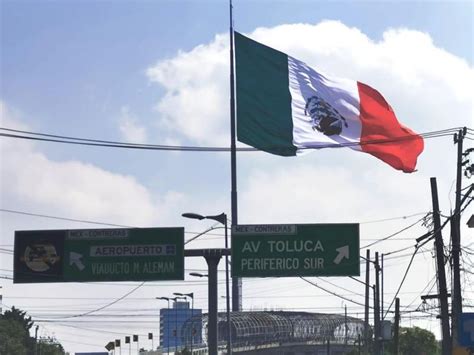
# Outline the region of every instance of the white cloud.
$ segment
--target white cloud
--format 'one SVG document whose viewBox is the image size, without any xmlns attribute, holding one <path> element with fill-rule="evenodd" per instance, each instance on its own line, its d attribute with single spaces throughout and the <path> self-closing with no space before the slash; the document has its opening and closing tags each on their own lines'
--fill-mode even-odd
<svg viewBox="0 0 474 355">
<path fill-rule="evenodd" d="M 127 106 L 121 107 L 121 116 L 119 120 L 119 129 L 124 140 L 131 143 L 147 143 L 147 133 L 146 128 L 139 123 L 135 115 L 132 114 Z"/>
<path fill-rule="evenodd" d="M 172 59 L 161 61 L 146 71 L 150 81 L 159 83 L 165 87 L 166 95 L 156 104 L 156 109 L 159 114 L 162 125 L 171 131 L 173 135 L 182 134 L 186 137 L 203 144 L 228 144 L 228 135 L 223 135 L 222 129 L 229 120 L 221 121 L 228 117 L 229 109 L 228 100 L 229 96 L 228 79 L 228 38 L 223 35 L 218 35 L 210 45 L 201 45 L 188 52 L 180 52 Z"/>
<path fill-rule="evenodd" d="M 283 25 L 272 28 L 259 28 L 249 34 L 251 38 L 289 54 L 331 75 L 352 78 L 366 83 L 380 90 L 395 109 L 401 122 L 414 129 L 422 132 L 469 124 L 473 117 L 474 70 L 465 61 L 436 46 L 429 35 L 420 31 L 405 29 L 388 29 L 380 41 L 374 41 L 358 29 L 349 27 L 337 21 L 324 21 L 316 25 L 302 24 Z M 161 61 L 147 70 L 148 79 L 163 86 L 167 92 L 156 104 L 160 123 L 169 130 L 171 135 L 181 135 L 200 144 L 213 144 L 228 145 L 229 127 L 228 40 L 226 35 L 217 35 L 211 43 L 198 46 L 188 52 L 180 52 L 173 58 Z"/>
<path fill-rule="evenodd" d="M 2 157 L 0 177 L 2 190 L 1 204 L 7 208 L 14 208 L 18 205 L 26 205 L 30 211 L 40 211 L 44 213 L 80 219 L 94 220 L 136 226 L 148 226 L 158 219 L 163 212 L 167 210 L 166 205 L 184 198 L 177 193 L 169 192 L 168 196 L 160 197 L 155 196 L 133 176 L 114 173 L 94 165 L 76 160 L 56 161 L 49 159 L 45 154 L 38 151 L 34 144 L 23 140 L 3 138 L 0 143 Z M 2 101 L 1 106 L 1 125 L 8 127 L 27 128 Z"/>
</svg>

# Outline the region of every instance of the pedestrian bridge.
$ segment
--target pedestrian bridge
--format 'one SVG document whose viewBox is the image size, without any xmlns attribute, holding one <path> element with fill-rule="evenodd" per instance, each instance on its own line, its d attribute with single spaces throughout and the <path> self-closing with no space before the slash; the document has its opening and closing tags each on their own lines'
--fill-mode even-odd
<svg viewBox="0 0 474 355">
<path fill-rule="evenodd" d="M 359 319 L 342 315 L 304 312 L 269 311 L 231 312 L 231 326 L 232 348 L 234 353 L 249 354 L 325 354 L 328 347 L 332 347 L 331 354 L 348 352 L 363 336 L 364 322 Z M 203 314 L 202 317 L 194 317 L 186 321 L 181 330 L 182 343 L 191 345 L 192 337 L 192 325 L 202 321 L 203 339 L 203 344 L 193 344 L 193 354 L 207 354 L 207 314 Z M 227 341 L 227 319 L 225 311 L 218 314 L 218 339 L 219 349 L 225 350 Z M 290 350 L 301 349 L 296 352 Z M 336 349 L 346 349 L 346 351 Z"/>
</svg>

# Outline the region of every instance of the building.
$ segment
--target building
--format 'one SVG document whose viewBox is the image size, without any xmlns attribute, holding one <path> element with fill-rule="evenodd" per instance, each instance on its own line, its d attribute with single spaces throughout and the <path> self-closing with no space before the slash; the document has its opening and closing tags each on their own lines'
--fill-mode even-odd
<svg viewBox="0 0 474 355">
<path fill-rule="evenodd" d="M 179 350 L 185 348 L 191 349 L 196 344 L 202 344 L 202 310 L 190 308 L 189 302 L 181 301 L 174 301 L 171 308 L 165 308 L 160 310 L 160 342 L 161 348 L 164 353 L 168 352 L 168 348 L 170 351 Z M 185 322 L 188 326 L 191 325 L 192 332 L 183 332 Z"/>
</svg>

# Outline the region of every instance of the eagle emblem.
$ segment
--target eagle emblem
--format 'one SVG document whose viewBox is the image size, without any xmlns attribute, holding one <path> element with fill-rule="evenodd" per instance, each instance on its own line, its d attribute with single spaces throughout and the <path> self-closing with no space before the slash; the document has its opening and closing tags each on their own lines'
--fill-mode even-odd
<svg viewBox="0 0 474 355">
<path fill-rule="evenodd" d="M 311 96 L 306 100 L 305 111 L 305 115 L 310 116 L 313 130 L 317 130 L 327 136 L 338 135 L 342 132 L 343 126 L 347 128 L 348 124 L 346 120 L 339 112 L 323 99 L 317 96 Z"/>
</svg>

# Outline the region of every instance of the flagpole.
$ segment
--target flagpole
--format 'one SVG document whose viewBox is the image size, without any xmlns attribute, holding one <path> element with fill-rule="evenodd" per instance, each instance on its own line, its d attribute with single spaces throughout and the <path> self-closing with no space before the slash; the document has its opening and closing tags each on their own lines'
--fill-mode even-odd
<svg viewBox="0 0 474 355">
<path fill-rule="evenodd" d="M 234 40 L 233 17 L 233 11 L 232 0 L 229 0 L 230 22 L 230 106 L 231 150 L 231 212 L 232 226 L 238 224 L 237 203 L 236 159 L 235 115 L 235 95 L 234 62 Z"/>
<path fill-rule="evenodd" d="M 229 0 L 230 33 L 230 106 L 231 150 L 231 227 L 238 224 L 237 192 L 236 142 L 236 131 L 235 108 L 235 100 L 234 55 L 234 40 L 233 17 L 233 9 L 232 0 Z M 240 311 L 240 303 L 241 298 L 240 281 L 238 278 L 232 277 L 232 311 Z"/>
</svg>

